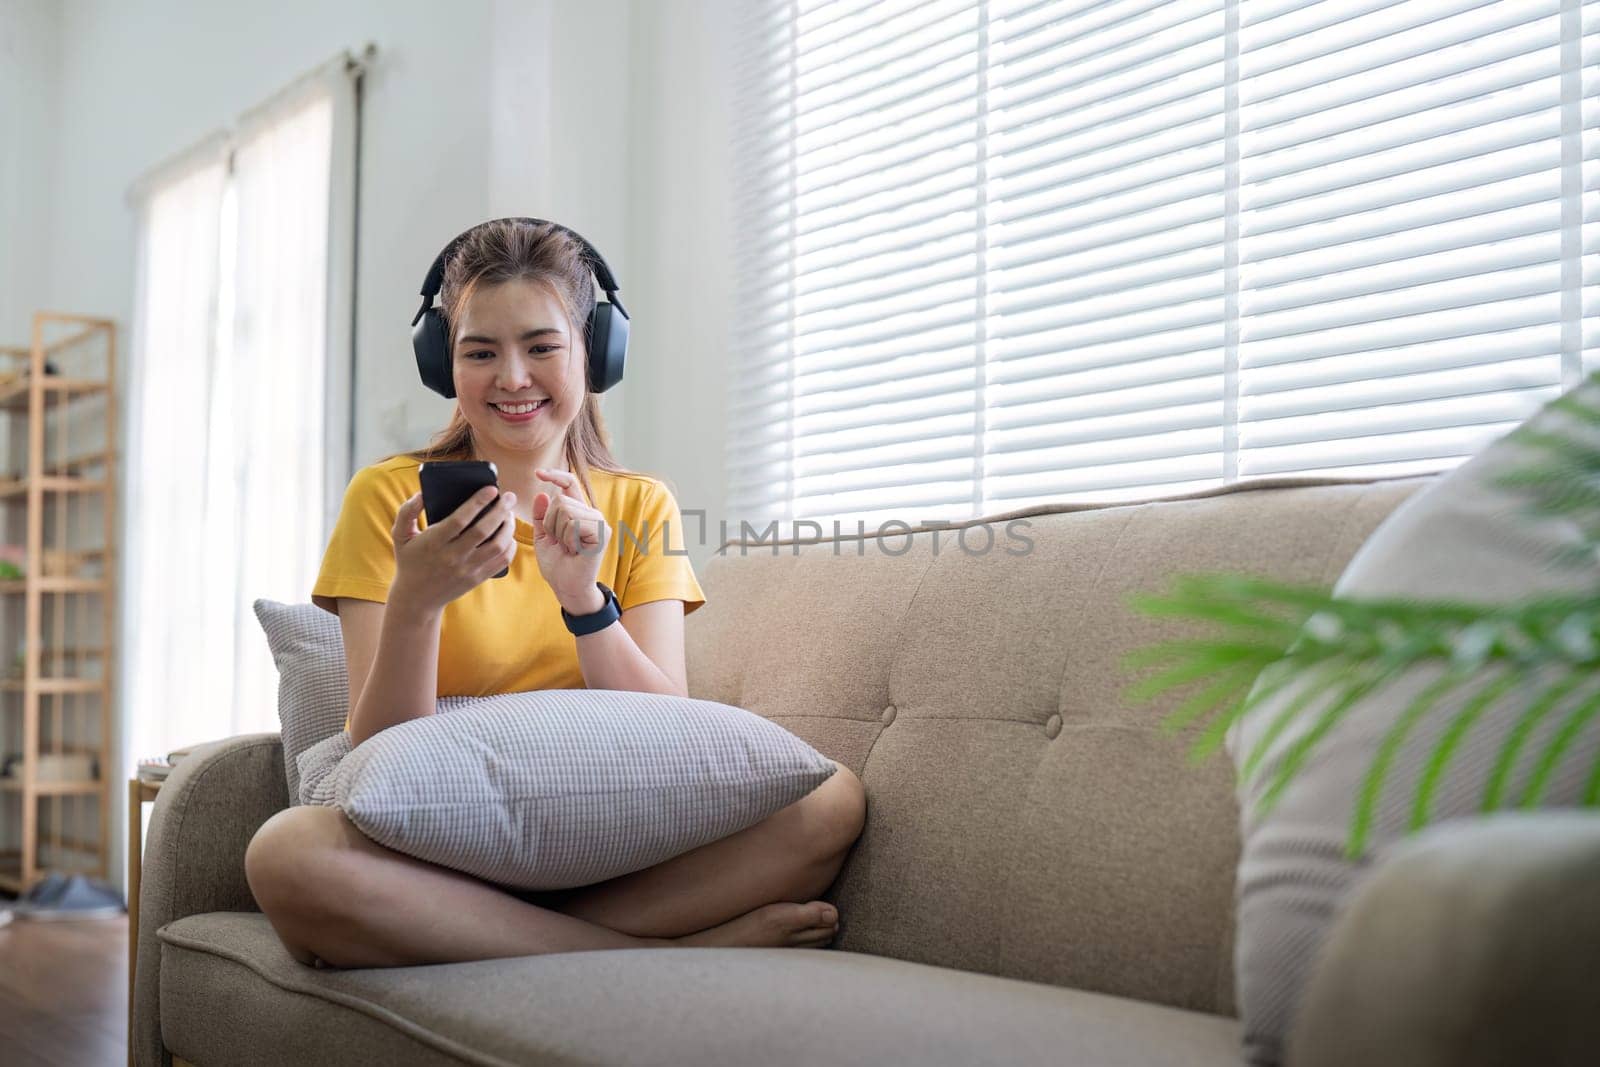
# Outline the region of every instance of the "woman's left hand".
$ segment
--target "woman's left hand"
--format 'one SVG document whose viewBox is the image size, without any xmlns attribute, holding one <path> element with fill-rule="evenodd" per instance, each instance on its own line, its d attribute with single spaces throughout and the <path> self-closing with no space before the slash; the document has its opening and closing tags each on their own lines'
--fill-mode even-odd
<svg viewBox="0 0 1600 1067">
<path fill-rule="evenodd" d="M 585 614 L 598 610 L 604 597 L 596 587 L 602 555 L 609 541 L 611 531 L 602 513 L 589 503 L 576 476 L 569 472 L 550 469 L 537 469 L 535 477 L 558 488 L 558 493 L 538 492 L 533 501 L 534 550 L 541 573 L 569 614 Z"/>
</svg>

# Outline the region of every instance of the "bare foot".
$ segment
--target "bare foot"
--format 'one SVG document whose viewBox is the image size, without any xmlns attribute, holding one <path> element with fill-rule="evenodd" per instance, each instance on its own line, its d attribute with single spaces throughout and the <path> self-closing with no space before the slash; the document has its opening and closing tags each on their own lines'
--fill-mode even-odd
<svg viewBox="0 0 1600 1067">
<path fill-rule="evenodd" d="M 679 946 L 712 947 L 822 947 L 832 940 L 838 930 L 838 912 L 833 906 L 821 900 L 803 904 L 780 902 L 766 905 L 720 925 L 676 939 L 672 943 Z"/>
</svg>

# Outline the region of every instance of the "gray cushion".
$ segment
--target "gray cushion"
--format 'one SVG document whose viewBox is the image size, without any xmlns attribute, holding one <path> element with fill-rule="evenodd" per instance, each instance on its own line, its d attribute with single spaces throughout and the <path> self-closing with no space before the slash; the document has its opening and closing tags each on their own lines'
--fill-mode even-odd
<svg viewBox="0 0 1600 1067">
<path fill-rule="evenodd" d="M 1240 789 L 1243 848 L 1240 865 L 1236 969 L 1248 1059 L 1255 1064 L 1278 1064 L 1307 977 L 1342 901 L 1407 833 L 1417 784 L 1448 726 L 1473 695 L 1500 673 L 1485 669 L 1427 714 L 1394 757 L 1376 813 L 1369 850 L 1359 862 L 1345 857 L 1355 799 L 1388 729 L 1443 668 L 1425 664 L 1359 701 L 1323 739 L 1267 817 L 1257 818 L 1256 806 L 1289 749 L 1315 725 L 1317 704 L 1281 734 Z M 1502 473 L 1544 458 L 1518 442 L 1504 437 L 1400 506 L 1357 552 L 1334 588 L 1338 596 L 1504 603 L 1595 588 L 1600 574 L 1593 561 L 1577 569 L 1553 564 L 1554 553 L 1579 541 L 1578 529 L 1567 522 L 1520 515 L 1528 501 L 1492 484 Z M 1555 676 L 1546 675 L 1500 699 L 1466 731 L 1429 808 L 1436 822 L 1478 815 L 1490 769 L 1516 721 Z M 1600 722 L 1589 720 L 1549 784 L 1545 806 L 1576 806 L 1600 745 Z M 1230 739 L 1230 750 L 1239 764 L 1307 682 L 1297 679 L 1249 715 Z M 1533 764 L 1584 691 L 1580 689 L 1550 713 L 1528 737 L 1508 795 L 1518 799 Z M 1547 408 L 1534 417 L 1546 428 L 1567 427 L 1562 414 Z"/>
<path fill-rule="evenodd" d="M 278 707 L 290 804 L 300 803 L 299 760 L 302 753 L 335 734 L 342 735 L 348 711 L 348 673 L 338 618 L 309 603 L 288 605 L 260 598 L 253 603 L 255 613 L 265 633 L 279 674 Z"/>
<path fill-rule="evenodd" d="M 808 794 L 837 770 L 837 765 L 781 726 L 740 708 L 716 702 L 628 691 L 582 689 L 440 698 L 437 714 L 386 728 L 345 755 L 334 774 L 334 801 L 364 834 L 391 849 L 513 888 L 543 890 L 589 885 L 644 868 L 749 827 Z"/>
</svg>

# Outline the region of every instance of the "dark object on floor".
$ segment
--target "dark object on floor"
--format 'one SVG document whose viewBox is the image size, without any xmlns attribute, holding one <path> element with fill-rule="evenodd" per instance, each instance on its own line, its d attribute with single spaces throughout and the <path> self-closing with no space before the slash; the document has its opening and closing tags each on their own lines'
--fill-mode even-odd
<svg viewBox="0 0 1600 1067">
<path fill-rule="evenodd" d="M 123 896 L 115 887 L 106 882 L 81 875 L 51 874 L 36 884 L 15 903 L 13 910 L 16 918 L 23 920 L 62 920 L 115 917 L 125 913 Z"/>
</svg>

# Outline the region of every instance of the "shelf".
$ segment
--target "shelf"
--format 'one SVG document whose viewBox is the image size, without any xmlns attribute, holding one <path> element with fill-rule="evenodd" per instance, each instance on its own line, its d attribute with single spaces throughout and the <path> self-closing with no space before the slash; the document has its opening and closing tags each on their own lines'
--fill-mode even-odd
<svg viewBox="0 0 1600 1067">
<path fill-rule="evenodd" d="M 110 581 L 104 578 L 80 578 L 44 577 L 36 580 L 33 585 L 42 592 L 68 592 L 103 593 L 109 591 Z M 28 579 L 0 580 L 0 594 L 14 594 L 27 592 Z"/>
<path fill-rule="evenodd" d="M 68 460 L 64 463 L 58 465 L 58 470 L 51 472 L 46 472 L 62 475 L 70 475 L 87 467 L 106 466 L 115 456 L 115 450 L 107 450 L 98 452 L 86 453 Z"/>
<path fill-rule="evenodd" d="M 35 782 L 34 794 L 55 796 L 72 795 L 87 795 L 100 793 L 102 783 L 97 780 L 66 780 Z M 24 785 L 19 779 L 7 778 L 0 778 L 0 791 L 18 793 L 23 791 Z"/>
<path fill-rule="evenodd" d="M 104 817 L 112 780 L 82 780 L 95 756 L 100 775 L 109 775 L 109 738 L 114 735 L 115 674 L 119 556 L 115 518 L 121 495 L 116 324 L 110 319 L 66 313 L 36 312 L 32 317 L 32 347 L 0 347 L 0 422 L 25 440 L 0 467 L 0 517 L 15 523 L 14 537 L 26 543 L 8 546 L 7 559 L 27 562 L 0 579 L 0 609 L 24 616 L 16 640 L 26 651 L 27 675 L 11 652 L 0 666 L 0 720 L 8 744 L 38 772 L 75 776 L 68 780 L 36 780 L 25 790 L 20 778 L 0 779 L 6 844 L 28 839 L 40 845 L 29 855 L 0 848 L 0 887 L 21 891 L 53 871 L 67 872 L 84 863 L 84 872 L 108 878 L 106 846 L 114 829 L 101 817 L 93 841 L 72 841 L 60 834 L 89 835 L 90 825 L 54 824 L 55 836 L 38 832 L 54 804 L 66 808 L 99 806 Z M 72 750 L 71 760 L 38 762 L 40 757 Z M 27 613 L 15 612 L 15 594 L 26 595 Z M 87 593 L 92 603 L 61 596 Z"/>
<path fill-rule="evenodd" d="M 36 692 L 56 694 L 98 692 L 106 685 L 103 679 L 57 678 L 44 677 L 37 680 L 35 684 Z M 25 691 L 26 683 L 22 678 L 0 678 L 0 691 L 20 692 Z"/>
<path fill-rule="evenodd" d="M 48 478 L 75 477 L 85 469 L 106 467 L 117 457 L 114 450 L 84 453 L 53 465 L 47 464 L 43 474 Z M 22 481 L 28 476 L 26 471 L 12 471 L 0 476 L 0 482 L 11 482 Z"/>
<path fill-rule="evenodd" d="M 109 389 L 108 383 L 99 380 L 46 375 L 42 380 L 42 392 L 46 407 L 63 403 L 76 398 L 107 393 Z M 0 410 L 21 412 L 29 409 L 30 376 L 10 378 L 0 385 Z"/>
<path fill-rule="evenodd" d="M 112 488 L 107 480 L 65 476 L 43 476 L 36 481 L 43 492 L 106 492 Z M 25 498 L 33 480 L 26 478 L 14 479 L 0 479 L 0 499 L 20 496 Z"/>
<path fill-rule="evenodd" d="M 106 646 L 46 646 L 40 650 L 40 663 L 54 660 L 76 660 L 90 658 L 102 658 L 106 653 Z"/>
</svg>

